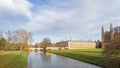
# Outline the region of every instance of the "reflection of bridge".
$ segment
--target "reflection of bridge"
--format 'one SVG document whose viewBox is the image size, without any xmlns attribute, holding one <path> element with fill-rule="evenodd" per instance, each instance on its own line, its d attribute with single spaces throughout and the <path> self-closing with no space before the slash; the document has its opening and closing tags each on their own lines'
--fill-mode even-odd
<svg viewBox="0 0 120 68">
<path fill-rule="evenodd" d="M 29 50 L 35 50 L 35 49 L 39 50 L 43 50 L 43 48 L 29 48 Z"/>
</svg>

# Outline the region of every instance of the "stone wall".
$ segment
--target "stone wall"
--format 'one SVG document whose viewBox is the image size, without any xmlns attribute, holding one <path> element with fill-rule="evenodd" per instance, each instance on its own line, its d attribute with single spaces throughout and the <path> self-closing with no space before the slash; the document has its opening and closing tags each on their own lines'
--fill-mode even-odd
<svg viewBox="0 0 120 68">
<path fill-rule="evenodd" d="M 96 48 L 96 42 L 83 41 L 69 41 L 68 44 L 68 48 L 71 49 L 83 49 L 92 48 Z"/>
</svg>

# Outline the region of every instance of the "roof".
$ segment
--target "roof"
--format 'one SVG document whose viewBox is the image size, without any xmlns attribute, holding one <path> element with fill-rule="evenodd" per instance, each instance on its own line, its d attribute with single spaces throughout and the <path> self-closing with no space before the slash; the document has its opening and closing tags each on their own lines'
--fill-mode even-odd
<svg viewBox="0 0 120 68">
<path fill-rule="evenodd" d="M 73 40 L 69 40 L 67 41 L 61 41 L 56 43 L 60 43 L 69 42 L 96 42 L 94 41 L 85 41 Z"/>
</svg>

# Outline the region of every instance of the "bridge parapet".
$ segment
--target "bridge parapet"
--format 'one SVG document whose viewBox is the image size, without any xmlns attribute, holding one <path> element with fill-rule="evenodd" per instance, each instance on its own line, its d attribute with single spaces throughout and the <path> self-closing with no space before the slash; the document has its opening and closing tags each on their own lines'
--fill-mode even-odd
<svg viewBox="0 0 120 68">
<path fill-rule="evenodd" d="M 42 48 L 29 48 L 29 50 L 33 50 L 37 49 L 38 51 L 44 49 Z"/>
</svg>

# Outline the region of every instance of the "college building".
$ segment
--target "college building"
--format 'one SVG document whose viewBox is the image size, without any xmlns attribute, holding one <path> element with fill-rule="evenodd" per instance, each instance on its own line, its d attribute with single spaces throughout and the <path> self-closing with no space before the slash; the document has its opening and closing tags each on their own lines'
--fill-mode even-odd
<svg viewBox="0 0 120 68">
<path fill-rule="evenodd" d="M 100 48 L 101 46 L 101 42 L 91 41 L 80 41 L 68 40 L 69 41 L 64 41 L 58 42 L 57 41 L 56 46 L 63 47 L 67 47 L 69 49 L 85 49 L 96 48 Z"/>
<path fill-rule="evenodd" d="M 110 25 L 110 31 L 105 31 L 104 33 L 104 27 L 102 25 L 102 48 L 104 48 L 113 47 L 113 46 L 117 48 L 120 48 L 119 45 L 120 47 L 120 27 L 114 27 L 114 29 L 111 23 Z"/>
</svg>

